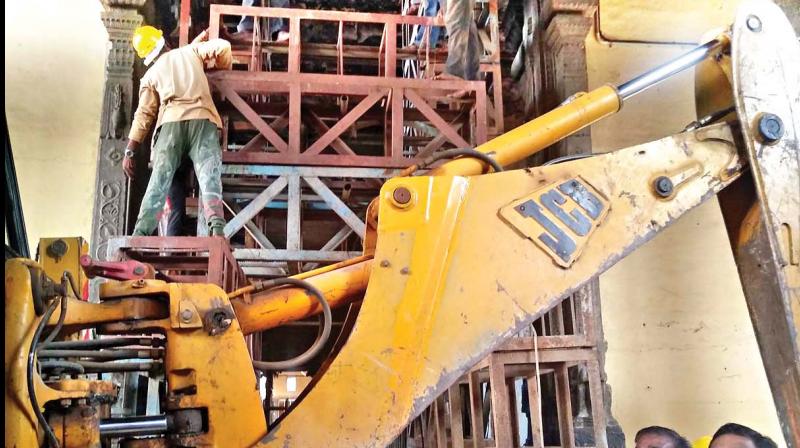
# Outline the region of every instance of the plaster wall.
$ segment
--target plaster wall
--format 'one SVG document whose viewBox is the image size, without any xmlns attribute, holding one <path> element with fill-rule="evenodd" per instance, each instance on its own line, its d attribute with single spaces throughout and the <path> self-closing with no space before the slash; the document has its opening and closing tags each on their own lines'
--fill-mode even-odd
<svg viewBox="0 0 800 448">
<path fill-rule="evenodd" d="M 673 428 L 691 440 L 711 434 L 725 422 L 735 422 L 747 425 L 771 437 L 781 446 L 785 446 L 718 204 L 714 198 L 686 215 L 668 229 L 603 275 L 600 280 L 605 335 L 608 345 L 606 369 L 613 392 L 613 412 L 626 434 L 628 446 L 632 446 L 635 433 L 644 426 L 659 425 Z M 605 152 L 658 139 L 680 131 L 695 118 L 693 71 L 688 71 L 628 101 L 620 113 L 593 126 L 592 140 L 594 152 Z M 600 42 L 591 33 L 586 40 L 589 88 L 594 88 L 606 83 L 618 84 L 684 52 L 692 46 L 638 43 Z M 661 16 L 642 9 L 634 31 L 650 25 L 657 29 Z M 696 23 L 695 12 L 683 10 Z M 732 15 L 733 5 L 727 5 L 726 14 Z"/>
<path fill-rule="evenodd" d="M 90 237 L 94 199 L 95 172 L 108 37 L 100 17 L 102 6 L 99 0 L 10 0 L 5 2 L 5 108 L 18 178 L 30 247 L 33 255 L 40 237 L 75 236 Z"/>
</svg>

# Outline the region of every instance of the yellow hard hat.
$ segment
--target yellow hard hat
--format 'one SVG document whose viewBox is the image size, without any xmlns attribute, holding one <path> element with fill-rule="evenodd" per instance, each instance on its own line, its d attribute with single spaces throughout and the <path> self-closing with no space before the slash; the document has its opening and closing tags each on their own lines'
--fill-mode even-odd
<svg viewBox="0 0 800 448">
<path fill-rule="evenodd" d="M 711 442 L 712 438 L 709 436 L 704 436 L 694 441 L 692 445 L 692 448 L 708 448 Z"/>
<path fill-rule="evenodd" d="M 163 35 L 162 31 L 151 26 L 141 26 L 136 29 L 132 41 L 132 45 L 140 58 L 145 59 L 157 47 L 160 40 L 162 39 Z"/>
</svg>

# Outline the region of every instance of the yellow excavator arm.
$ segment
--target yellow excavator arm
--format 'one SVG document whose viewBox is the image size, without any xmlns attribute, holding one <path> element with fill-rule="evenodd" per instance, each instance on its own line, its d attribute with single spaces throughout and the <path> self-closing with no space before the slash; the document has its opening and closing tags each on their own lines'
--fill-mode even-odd
<svg viewBox="0 0 800 448">
<path fill-rule="evenodd" d="M 619 86 L 603 86 L 478 147 L 451 153 L 458 157 L 417 176 L 417 166 L 386 182 L 369 208 L 364 256 L 296 276 L 296 283 L 264 282 L 228 294 L 214 285 L 173 284 L 155 280 L 112 282 L 101 285 L 99 305 L 72 299 L 63 285 L 49 284 L 35 263 L 18 259 L 6 263 L 6 446 L 34 446 L 41 440 L 62 446 L 99 446 L 101 437 L 159 435 L 145 446 L 383 447 L 390 443 L 405 426 L 481 358 L 569 294 L 604 271 L 702 202 L 718 194 L 787 444 L 800 448 L 800 342 L 797 325 L 800 315 L 800 44 L 783 12 L 770 2 L 744 3 L 732 28 L 683 56 Z M 75 379 L 43 381 L 35 368 L 37 346 L 49 327 L 70 330 L 92 328 L 109 335 L 156 333 L 165 335 L 164 369 L 167 386 L 161 416 L 126 420 L 102 419 L 91 411 L 91 399 L 114 399 L 114 386 L 102 380 Z M 565 160 L 545 166 L 506 171 L 502 169 L 619 110 L 634 95 L 668 77 L 698 64 L 697 79 L 700 119 L 683 133 L 610 153 Z M 357 319 L 348 319 L 353 329 L 284 418 L 268 429 L 244 336 L 323 312 L 330 323 L 330 309 L 360 302 Z M 44 416 L 46 402 L 78 398 L 70 408 Z M 602 430 L 596 439 L 597 447 L 608 446 Z"/>
</svg>

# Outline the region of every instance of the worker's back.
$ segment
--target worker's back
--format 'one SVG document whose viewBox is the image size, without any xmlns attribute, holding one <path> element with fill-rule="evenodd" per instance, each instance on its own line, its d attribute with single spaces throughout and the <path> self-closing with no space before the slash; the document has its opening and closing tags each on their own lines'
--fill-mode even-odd
<svg viewBox="0 0 800 448">
<path fill-rule="evenodd" d="M 195 119 L 208 119 L 221 128 L 221 120 L 212 100 L 209 85 L 204 72 L 204 66 L 230 68 L 230 44 L 223 40 L 217 39 L 207 42 L 195 43 L 169 51 L 158 58 L 142 79 L 142 87 L 149 86 L 157 92 L 159 100 L 158 126 L 164 123 Z"/>
</svg>

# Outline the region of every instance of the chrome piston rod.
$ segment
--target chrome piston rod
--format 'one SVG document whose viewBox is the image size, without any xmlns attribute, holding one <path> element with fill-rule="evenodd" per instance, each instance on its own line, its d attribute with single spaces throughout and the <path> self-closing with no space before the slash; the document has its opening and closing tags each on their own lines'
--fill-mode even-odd
<svg viewBox="0 0 800 448">
<path fill-rule="evenodd" d="M 616 88 L 620 98 L 624 101 L 641 92 L 680 72 L 697 64 L 703 60 L 727 41 L 725 38 L 712 40 L 695 48 L 679 57 L 622 84 Z"/>
<path fill-rule="evenodd" d="M 112 437 L 139 436 L 163 434 L 167 432 L 168 428 L 168 421 L 166 415 L 158 415 L 154 416 L 147 416 L 116 418 L 104 419 L 99 422 L 99 431 L 102 437 Z"/>
</svg>

